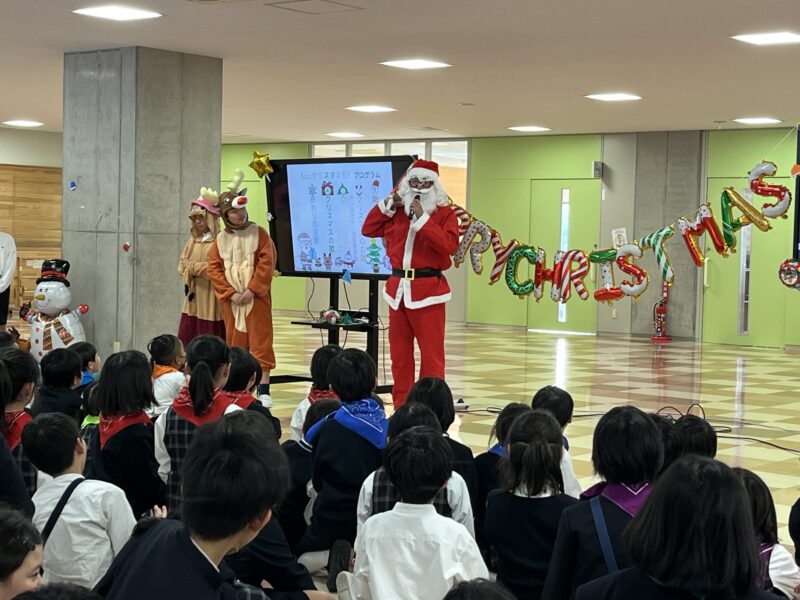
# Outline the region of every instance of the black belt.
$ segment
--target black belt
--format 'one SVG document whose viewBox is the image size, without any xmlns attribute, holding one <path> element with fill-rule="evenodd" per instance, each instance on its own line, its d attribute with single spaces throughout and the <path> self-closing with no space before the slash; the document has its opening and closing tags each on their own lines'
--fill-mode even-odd
<svg viewBox="0 0 800 600">
<path fill-rule="evenodd" d="M 438 277 L 442 277 L 442 271 L 437 269 L 424 268 L 420 269 L 392 269 L 392 275 L 403 279 L 412 280 L 417 278 Z"/>
</svg>

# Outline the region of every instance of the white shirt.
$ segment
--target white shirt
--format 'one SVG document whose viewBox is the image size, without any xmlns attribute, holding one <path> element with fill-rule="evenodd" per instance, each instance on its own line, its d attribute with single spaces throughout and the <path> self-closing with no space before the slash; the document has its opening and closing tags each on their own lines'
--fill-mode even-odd
<svg viewBox="0 0 800 600">
<path fill-rule="evenodd" d="M 474 520 L 468 488 L 462 476 L 453 471 L 447 483 L 447 501 L 452 510 L 452 519 L 463 525 L 474 539 L 475 537 Z M 366 479 L 362 485 L 359 495 L 357 507 L 357 531 L 359 535 L 364 524 L 372 515 L 372 503 L 375 472 L 373 472 Z"/>
<path fill-rule="evenodd" d="M 291 435 L 291 439 L 300 442 L 303 438 L 303 432 L 302 430 L 306 415 L 311 404 L 307 396 L 298 405 L 292 415 L 290 423 Z"/>
<path fill-rule="evenodd" d="M 44 583 L 69 583 L 91 588 L 101 579 L 130 536 L 136 523 L 132 510 L 123 491 L 115 485 L 97 480 L 86 480 L 76 488 L 66 504 L 51 533 L 44 550 Z M 37 490 L 32 499 L 35 506 L 33 523 L 40 532 L 44 528 L 56 505 L 70 483 L 82 475 L 76 474 L 64 474 L 48 481 Z"/>
<path fill-rule="evenodd" d="M 176 371 L 163 374 L 157 378 L 153 379 L 153 386 L 155 398 L 157 404 L 147 412 L 150 417 L 156 417 L 167 410 L 183 388 L 188 384 L 188 378 L 183 372 Z"/>
<path fill-rule="evenodd" d="M 165 444 L 165 437 L 167 418 L 169 411 L 168 410 L 157 417 L 154 428 L 154 455 L 159 464 L 158 474 L 162 480 L 166 483 L 171 470 L 171 458 Z M 223 414 L 226 415 L 239 410 L 244 410 L 236 404 L 230 404 L 225 410 Z"/>
<path fill-rule="evenodd" d="M 794 590 L 800 583 L 800 569 L 789 552 L 781 544 L 776 544 L 773 548 L 770 558 L 769 567 L 769 575 L 774 587 L 790 599 L 795 600 L 800 597 Z"/>
<path fill-rule="evenodd" d="M 441 598 L 455 585 L 462 581 L 488 577 L 488 571 L 475 541 L 463 525 L 437 514 L 432 504 L 417 505 L 398 502 L 393 510 L 372 516 L 364 525 L 355 542 L 354 597 L 359 600 L 429 600 Z"/>
<path fill-rule="evenodd" d="M 0 231 L 0 292 L 4 292 L 10 287 L 13 276 L 16 269 L 16 263 L 17 257 L 16 246 L 13 238 L 10 234 Z"/>
<path fill-rule="evenodd" d="M 569 450 L 564 449 L 561 459 L 560 465 L 564 487 L 564 493 L 569 496 L 578 499 L 582 490 L 574 472 L 573 464 Z"/>
</svg>

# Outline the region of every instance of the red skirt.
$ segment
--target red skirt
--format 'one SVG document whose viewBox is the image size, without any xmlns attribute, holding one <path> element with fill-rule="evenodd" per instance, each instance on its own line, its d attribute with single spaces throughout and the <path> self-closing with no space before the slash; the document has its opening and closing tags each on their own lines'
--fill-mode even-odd
<svg viewBox="0 0 800 600">
<path fill-rule="evenodd" d="M 179 326 L 178 335 L 185 347 L 196 337 L 200 335 L 215 335 L 220 337 L 224 340 L 226 336 L 224 323 L 222 320 L 216 321 L 205 320 L 182 313 Z"/>
</svg>

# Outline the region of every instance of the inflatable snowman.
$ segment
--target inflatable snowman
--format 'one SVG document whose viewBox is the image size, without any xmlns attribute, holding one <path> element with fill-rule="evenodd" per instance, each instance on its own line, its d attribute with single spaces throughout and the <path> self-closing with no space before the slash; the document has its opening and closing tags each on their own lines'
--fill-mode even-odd
<svg viewBox="0 0 800 600">
<path fill-rule="evenodd" d="M 88 305 L 82 305 L 73 310 L 68 309 L 73 299 L 67 277 L 70 266 L 68 261 L 61 259 L 50 259 L 43 262 L 41 276 L 36 280 L 37 285 L 31 304 L 31 310 L 21 312 L 21 317 L 31 324 L 30 336 L 31 352 L 38 362 L 52 349 L 67 347 L 76 342 L 85 341 L 85 333 L 79 316 L 88 312 Z"/>
</svg>

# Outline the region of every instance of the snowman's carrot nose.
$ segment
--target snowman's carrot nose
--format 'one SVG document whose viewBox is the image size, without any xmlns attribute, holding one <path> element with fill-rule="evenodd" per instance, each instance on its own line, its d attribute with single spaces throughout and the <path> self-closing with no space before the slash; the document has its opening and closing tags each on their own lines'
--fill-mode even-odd
<svg viewBox="0 0 800 600">
<path fill-rule="evenodd" d="M 46 298 L 47 297 L 43 294 L 38 294 L 34 296 L 34 299 L 41 301 L 45 300 Z"/>
</svg>

